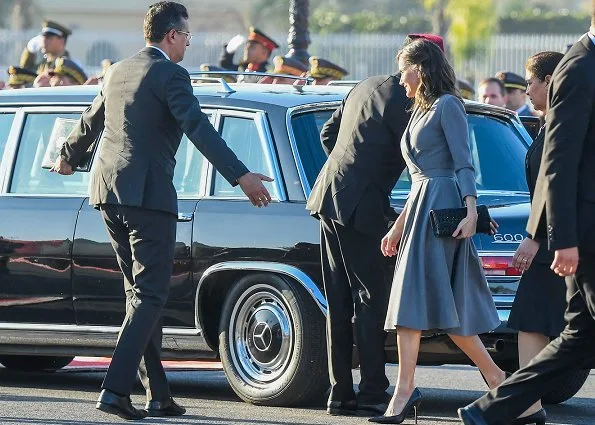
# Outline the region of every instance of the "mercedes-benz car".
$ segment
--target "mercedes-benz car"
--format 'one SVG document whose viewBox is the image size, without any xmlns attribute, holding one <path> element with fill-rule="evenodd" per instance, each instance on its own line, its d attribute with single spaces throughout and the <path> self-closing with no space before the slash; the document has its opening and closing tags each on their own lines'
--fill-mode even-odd
<svg viewBox="0 0 595 425">
<path fill-rule="evenodd" d="M 351 87 L 233 84 L 222 82 L 196 83 L 193 91 L 218 131 L 248 168 L 274 177 L 274 182 L 266 183 L 274 201 L 266 208 L 254 208 L 238 188 L 230 186 L 185 137 L 177 153 L 174 181 L 179 201 L 177 239 L 169 299 L 164 310 L 164 359 L 220 359 L 232 389 L 244 400 L 265 405 L 295 405 L 320 396 L 328 389 L 325 332 L 326 305 L 321 275 L 318 222 L 305 210 L 305 202 L 325 158 L 319 139 L 320 129 L 346 95 Z M 54 370 L 64 366 L 76 355 L 110 356 L 125 310 L 122 277 L 100 215 L 88 202 L 89 172 L 78 172 L 70 176 L 59 175 L 42 168 L 58 121 L 76 120 L 98 92 L 98 87 L 86 86 L 0 91 L 0 363 L 7 368 L 25 370 Z M 520 273 L 511 266 L 512 255 L 525 234 L 529 203 L 524 167 L 525 154 L 531 140 L 515 114 L 500 108 L 466 102 L 470 140 L 480 204 L 486 204 L 500 227 L 496 236 L 476 235 L 474 239 L 501 319 L 501 327 L 480 337 L 498 364 L 509 371 L 517 368 L 516 333 L 505 327 Z M 469 359 L 441 332 L 424 334 L 419 359 L 420 365 L 469 364 Z M 560 402 L 577 393 L 590 371 L 586 370 L 567 378 L 546 400 Z M 392 204 L 397 215 L 411 186 L 405 172 L 392 192 Z M 387 361 L 397 363 L 396 340 L 391 333 L 386 340 Z"/>
</svg>

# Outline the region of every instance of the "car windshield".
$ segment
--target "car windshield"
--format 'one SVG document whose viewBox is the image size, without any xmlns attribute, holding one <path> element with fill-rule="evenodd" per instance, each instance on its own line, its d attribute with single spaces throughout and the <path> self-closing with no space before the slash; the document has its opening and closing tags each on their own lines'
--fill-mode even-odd
<svg viewBox="0 0 595 425">
<path fill-rule="evenodd" d="M 525 158 L 527 147 L 520 134 L 510 122 L 486 115 L 474 114 L 468 114 L 469 134 L 472 158 L 476 173 L 476 184 L 478 190 L 516 191 L 524 192 L 528 191 L 525 173 Z M 322 148 L 319 135 L 323 125 L 330 117 L 334 110 L 318 110 L 299 114 L 292 116 L 292 128 L 304 175 L 311 189 L 321 168 L 326 160 L 326 156 Z M 404 170 L 393 190 L 394 194 L 405 191 L 409 191 L 411 184 L 408 172 Z"/>
</svg>

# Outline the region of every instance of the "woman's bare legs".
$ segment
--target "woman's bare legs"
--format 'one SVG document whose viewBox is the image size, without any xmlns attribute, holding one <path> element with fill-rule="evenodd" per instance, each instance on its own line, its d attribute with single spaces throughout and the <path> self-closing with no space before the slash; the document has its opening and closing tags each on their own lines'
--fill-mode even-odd
<svg viewBox="0 0 595 425">
<path fill-rule="evenodd" d="M 398 377 L 396 387 L 387 409 L 385 415 L 390 416 L 400 414 L 411 396 L 415 388 L 414 378 L 418 355 L 421 336 L 421 331 L 403 327 L 397 327 L 397 340 L 399 363 Z"/>
<path fill-rule="evenodd" d="M 455 343 L 473 362 L 479 369 L 487 382 L 490 389 L 494 388 L 504 381 L 506 377 L 505 372 L 503 371 L 496 365 L 478 336 L 464 336 L 448 335 Z"/>
<path fill-rule="evenodd" d="M 519 362 L 520 368 L 524 367 L 538 354 L 548 345 L 550 341 L 548 336 L 536 333 L 531 333 L 519 331 L 518 334 L 518 344 Z M 538 401 L 524 412 L 521 416 L 527 416 L 536 412 L 542 408 L 541 401 Z"/>
</svg>

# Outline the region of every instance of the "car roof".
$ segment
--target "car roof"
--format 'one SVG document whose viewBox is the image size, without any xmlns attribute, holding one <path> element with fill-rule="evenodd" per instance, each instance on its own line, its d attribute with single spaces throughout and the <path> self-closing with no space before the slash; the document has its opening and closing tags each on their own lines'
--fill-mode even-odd
<svg viewBox="0 0 595 425">
<path fill-rule="evenodd" d="M 351 86 L 321 86 L 317 85 L 297 86 L 282 84 L 237 83 L 227 84 L 213 82 L 192 85 L 194 93 L 205 105 L 211 100 L 216 104 L 222 105 L 222 99 L 230 99 L 224 103 L 229 105 L 238 104 L 265 104 L 288 108 L 323 102 L 340 102 L 352 88 Z M 7 106 L 40 105 L 55 104 L 60 105 L 77 104 L 88 105 L 99 92 L 99 86 L 94 85 L 81 86 L 32 88 L 13 90 L 0 90 L 0 105 Z M 468 100 L 464 100 L 467 112 L 499 116 L 508 119 L 518 121 L 518 118 L 514 112 L 504 108 Z"/>
<path fill-rule="evenodd" d="M 248 102 L 274 105 L 289 108 L 313 103 L 326 102 L 337 102 L 342 101 L 346 94 L 350 91 L 351 87 L 322 86 L 297 86 L 278 84 L 269 84 L 243 83 L 222 85 L 218 83 L 205 83 L 198 85 L 193 85 L 194 94 L 203 100 L 224 98 L 239 102 Z M 89 104 L 99 91 L 99 86 L 90 86 L 49 87 L 41 88 L 30 88 L 14 90 L 0 90 L 0 105 L 49 104 Z"/>
</svg>

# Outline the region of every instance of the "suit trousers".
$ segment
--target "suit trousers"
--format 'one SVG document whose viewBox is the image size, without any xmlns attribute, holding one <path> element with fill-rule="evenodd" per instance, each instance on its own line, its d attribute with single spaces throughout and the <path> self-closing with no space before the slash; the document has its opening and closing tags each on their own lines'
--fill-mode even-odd
<svg viewBox="0 0 595 425">
<path fill-rule="evenodd" d="M 384 330 L 391 276 L 388 260 L 383 256 L 380 250 L 381 238 L 368 235 L 355 230 L 352 226 L 344 226 L 330 219 L 321 217 L 321 251 L 324 288 L 328 305 L 327 324 L 327 343 L 329 374 L 331 385 L 330 401 L 346 401 L 355 399 L 352 376 L 353 329 L 352 318 L 355 317 L 355 331 L 360 364 L 361 378 L 358 398 L 358 402 L 386 402 L 385 392 L 389 385 L 385 372 L 385 358 L 384 345 L 386 334 Z"/>
<path fill-rule="evenodd" d="M 167 400 L 170 396 L 169 386 L 161 361 L 162 335 L 162 310 L 167 300 L 173 264 L 177 219 L 173 214 L 159 211 L 116 205 L 107 204 L 100 207 L 120 268 L 123 274 L 126 299 L 126 313 L 102 388 L 124 395 L 129 395 L 136 380 L 137 370 L 149 400 Z"/>
<path fill-rule="evenodd" d="M 556 388 L 558 381 L 568 373 L 584 367 L 595 359 L 595 288 L 595 254 L 581 254 L 576 275 L 566 278 L 568 305 L 565 314 L 566 326 L 558 338 L 553 341 L 524 368 L 519 370 L 501 385 L 472 404 L 482 411 L 482 416 L 489 425 L 503 425 L 509 423 L 547 393 Z"/>
</svg>

